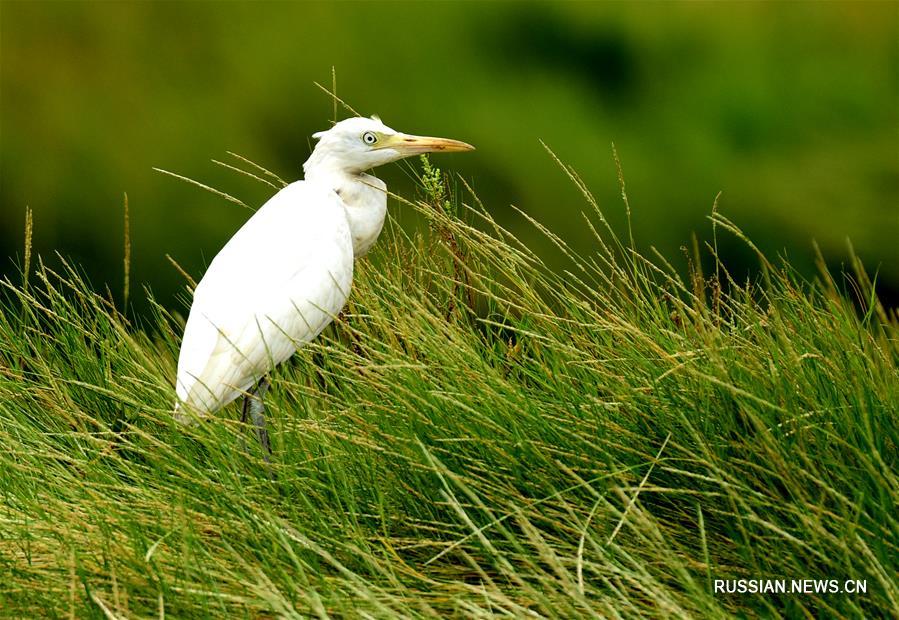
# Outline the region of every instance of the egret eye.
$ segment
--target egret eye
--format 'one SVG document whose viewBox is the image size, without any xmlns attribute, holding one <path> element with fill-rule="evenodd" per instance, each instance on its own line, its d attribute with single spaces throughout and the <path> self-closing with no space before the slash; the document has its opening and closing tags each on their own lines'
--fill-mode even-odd
<svg viewBox="0 0 899 620">
<path fill-rule="evenodd" d="M 378 139 L 374 133 L 370 132 L 365 132 L 362 137 L 363 142 L 368 145 L 372 145 L 376 143 Z"/>
</svg>

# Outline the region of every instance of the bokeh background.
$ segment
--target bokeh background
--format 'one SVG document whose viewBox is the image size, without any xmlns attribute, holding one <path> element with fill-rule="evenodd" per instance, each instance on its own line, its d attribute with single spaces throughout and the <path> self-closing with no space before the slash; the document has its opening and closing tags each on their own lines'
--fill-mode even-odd
<svg viewBox="0 0 899 620">
<path fill-rule="evenodd" d="M 0 273 L 15 278 L 21 259 L 25 208 L 33 208 L 35 248 L 45 256 L 57 249 L 81 265 L 97 288 L 107 284 L 119 296 L 122 286 L 123 192 L 131 198 L 132 282 L 148 284 L 163 303 L 173 305 L 183 280 L 164 256 L 169 253 L 195 276 L 249 214 L 246 210 L 150 170 L 155 166 L 185 174 L 259 205 L 267 196 L 266 188 L 213 165 L 229 149 L 264 164 L 288 180 L 297 179 L 311 148 L 310 134 L 330 125 L 333 102 L 312 83 L 329 84 L 335 67 L 338 94 L 366 114 L 376 113 L 398 130 L 459 138 L 477 145 L 476 154 L 435 158 L 437 165 L 463 173 L 499 220 L 536 244 L 535 235 L 508 205 L 530 212 L 584 251 L 592 245 L 579 213 L 586 205 L 539 144 L 541 139 L 581 174 L 618 230 L 625 228 L 610 143 L 618 147 L 627 181 L 638 246 L 655 246 L 679 265 L 692 232 L 710 239 L 708 219 L 715 195 L 721 190 L 720 209 L 767 251 L 784 254 L 811 275 L 814 239 L 833 266 L 846 260 L 848 237 L 878 280 L 883 297 L 894 306 L 899 300 L 899 9 L 897 2 L 545 4 L 497 3 L 1 2 L 0 11 Z M 723 235 L 719 243 L 737 275 L 751 270 L 756 261 L 740 244 Z M 394 191 L 414 192 L 403 169 L 393 166 L 378 171 Z M 422 226 L 393 204 L 391 215 Z M 142 295 L 132 291 L 139 312 Z"/>
</svg>

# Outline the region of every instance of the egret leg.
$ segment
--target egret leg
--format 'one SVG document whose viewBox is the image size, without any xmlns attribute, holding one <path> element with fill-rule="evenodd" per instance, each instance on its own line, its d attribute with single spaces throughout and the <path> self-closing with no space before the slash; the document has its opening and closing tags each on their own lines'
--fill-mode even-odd
<svg viewBox="0 0 899 620">
<path fill-rule="evenodd" d="M 272 450 L 268 433 L 266 427 L 264 413 L 265 409 L 264 404 L 264 398 L 270 386 L 270 382 L 267 378 L 263 377 L 255 387 L 249 391 L 243 402 L 241 418 L 241 423 L 246 423 L 249 417 L 253 422 L 258 440 L 264 451 L 263 456 L 266 462 L 269 463 Z"/>
</svg>

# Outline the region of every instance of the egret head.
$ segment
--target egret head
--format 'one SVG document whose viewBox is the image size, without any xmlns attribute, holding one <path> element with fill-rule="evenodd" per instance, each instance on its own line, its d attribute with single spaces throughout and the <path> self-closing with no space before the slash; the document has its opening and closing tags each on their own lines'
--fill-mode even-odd
<svg viewBox="0 0 899 620">
<path fill-rule="evenodd" d="M 432 152 L 453 152 L 475 150 L 472 145 L 451 139 L 410 135 L 398 132 L 387 126 L 376 117 L 369 118 L 357 117 L 340 121 L 328 130 L 313 134 L 318 142 L 310 158 L 304 165 L 306 176 L 319 170 L 358 174 L 368 169 L 414 155 Z"/>
</svg>

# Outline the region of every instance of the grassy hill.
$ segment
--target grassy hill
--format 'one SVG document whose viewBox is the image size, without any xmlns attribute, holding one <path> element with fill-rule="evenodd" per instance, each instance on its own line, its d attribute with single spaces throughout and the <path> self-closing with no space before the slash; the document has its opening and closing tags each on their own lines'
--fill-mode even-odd
<svg viewBox="0 0 899 620">
<path fill-rule="evenodd" d="M 11 617 L 494 617 L 573 617 L 890 616 L 899 612 L 899 537 L 897 459 L 899 392 L 897 316 L 882 309 L 857 257 L 846 273 L 803 281 L 787 263 L 758 256 L 762 274 L 756 281 L 735 281 L 714 253 L 719 237 L 753 246 L 731 222 L 713 209 L 708 244 L 696 242 L 686 253 L 692 270 L 683 278 L 665 257 L 633 253 L 628 233 L 617 236 L 573 171 L 564 169 L 586 198 L 581 225 L 595 234 L 594 251 L 576 255 L 561 238 L 531 222 L 565 256 L 567 270 L 555 270 L 496 223 L 464 183 L 424 166 L 419 198 L 394 197 L 429 223 L 423 235 L 389 224 L 371 259 L 359 263 L 352 300 L 331 329 L 276 372 L 268 404 L 275 449 L 269 468 L 233 404 L 214 421 L 183 429 L 172 422 L 173 380 L 183 318 L 154 303 L 154 318 L 136 324 L 111 302 L 110 292 L 91 288 L 74 264 L 58 273 L 28 256 L 20 282 L 4 282 L 0 330 L 0 615 Z M 715 579 L 865 579 L 866 594 L 743 595 L 714 593 Z"/>
</svg>

